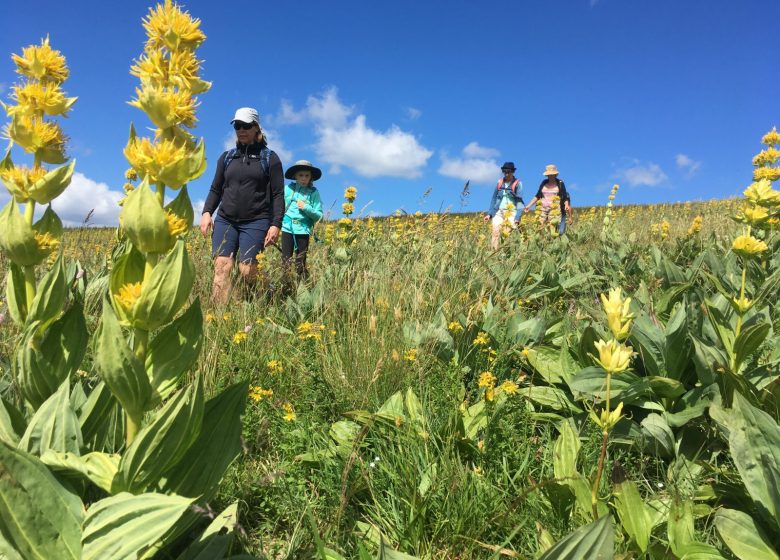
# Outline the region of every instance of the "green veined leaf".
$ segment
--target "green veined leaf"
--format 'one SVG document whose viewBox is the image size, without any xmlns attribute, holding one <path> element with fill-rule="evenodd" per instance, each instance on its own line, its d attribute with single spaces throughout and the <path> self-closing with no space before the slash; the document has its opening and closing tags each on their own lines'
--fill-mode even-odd
<svg viewBox="0 0 780 560">
<path fill-rule="evenodd" d="M 19 443 L 19 448 L 35 455 L 41 455 L 50 450 L 58 452 L 79 455 L 83 444 L 81 431 L 77 416 L 71 407 L 69 382 L 67 379 L 54 394 L 38 409 L 29 422 L 27 429 Z"/>
<path fill-rule="evenodd" d="M 32 455 L 11 447 L 4 442 L 0 443 L 0 527 L 8 542 L 26 559 L 35 560 L 68 559 L 81 560 L 80 538 L 83 507 L 78 497 L 70 493 L 57 481 L 44 464 Z"/>
<path fill-rule="evenodd" d="M 716 513 L 714 523 L 722 540 L 740 560 L 780 560 L 779 556 L 769 543 L 766 536 L 749 515 L 740 511 L 729 509 L 721 509 Z"/>
<path fill-rule="evenodd" d="M 621 525 L 636 544 L 641 552 L 646 552 L 649 545 L 649 539 L 652 529 L 650 517 L 647 512 L 645 503 L 640 495 L 636 484 L 632 481 L 626 480 L 615 485 L 614 492 L 616 509 L 620 517 Z"/>
<path fill-rule="evenodd" d="M 167 402 L 154 416 L 151 422 L 141 430 L 123 455 L 119 467 L 120 477 L 116 479 L 116 488 L 136 493 L 153 488 L 157 484 L 162 473 L 176 465 L 198 436 L 202 426 L 204 409 L 202 386 L 196 381 L 195 385 L 181 391 Z"/>
<path fill-rule="evenodd" d="M 175 526 L 194 500 L 179 496 L 148 493 L 136 496 L 123 492 L 92 504 L 87 512 L 83 529 L 83 560 L 136 560 L 148 549 L 155 545 L 164 534 Z"/>
<path fill-rule="evenodd" d="M 597 520 L 576 530 L 559 541 L 542 555 L 539 560 L 581 560 L 585 558 L 595 560 L 612 560 L 614 556 L 614 530 L 611 515 L 605 515 Z"/>
</svg>

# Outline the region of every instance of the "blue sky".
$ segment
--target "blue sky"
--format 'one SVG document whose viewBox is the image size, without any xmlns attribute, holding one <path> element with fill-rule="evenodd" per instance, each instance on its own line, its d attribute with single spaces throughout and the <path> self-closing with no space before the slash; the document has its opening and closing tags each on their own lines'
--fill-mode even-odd
<svg viewBox="0 0 780 560">
<path fill-rule="evenodd" d="M 318 184 L 327 207 L 337 202 L 347 184 L 359 187 L 357 207 L 369 212 L 461 210 L 460 193 L 466 179 L 472 180 L 467 210 L 484 210 L 504 160 L 515 161 L 527 201 L 533 196 L 546 163 L 556 163 L 576 205 L 604 204 L 611 184 L 621 184 L 617 203 L 646 203 L 718 198 L 739 194 L 751 181 L 751 159 L 760 149 L 759 138 L 780 120 L 777 26 L 780 4 L 777 0 L 736 1 L 732 0 L 571 0 L 484 2 L 449 1 L 335 2 L 184 2 L 183 6 L 199 19 L 208 38 L 198 53 L 205 60 L 203 78 L 214 84 L 200 99 L 198 134 L 206 139 L 209 169 L 189 186 L 191 199 L 202 202 L 210 185 L 215 161 L 233 134 L 229 121 L 238 106 L 257 106 L 264 127 L 286 167 L 301 158 L 313 160 L 325 172 Z M 128 68 L 141 53 L 145 37 L 140 21 L 151 4 L 136 2 L 89 2 L 13 2 L 6 6 L 0 28 L 0 95 L 5 100 L 17 78 L 9 55 L 45 36 L 66 56 L 72 73 L 64 88 L 79 99 L 63 126 L 71 138 L 70 154 L 77 159 L 78 176 L 56 207 L 67 221 L 77 222 L 94 206 L 96 222 L 113 223 L 126 165 L 122 153 L 131 121 L 139 128 L 150 126 L 143 113 L 127 104 L 138 84 Z"/>
</svg>

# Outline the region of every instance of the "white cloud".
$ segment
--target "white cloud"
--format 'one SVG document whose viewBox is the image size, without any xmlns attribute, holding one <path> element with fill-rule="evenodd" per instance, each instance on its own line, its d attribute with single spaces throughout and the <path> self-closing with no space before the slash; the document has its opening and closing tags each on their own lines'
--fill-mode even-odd
<svg viewBox="0 0 780 560">
<path fill-rule="evenodd" d="M 273 130 L 265 128 L 264 132 L 267 138 L 268 145 L 280 158 L 284 166 L 289 167 L 293 159 L 293 153 L 285 147 L 283 142 L 277 132 Z"/>
<path fill-rule="evenodd" d="M 99 183 L 85 176 L 81 173 L 75 171 L 70 184 L 62 194 L 51 203 L 65 226 L 77 226 L 82 225 L 87 216 L 91 213 L 88 225 L 99 226 L 117 226 L 120 211 L 119 200 L 124 197 L 123 191 L 112 190 L 104 183 Z M 0 205 L 5 205 L 11 197 L 3 188 L 0 194 Z M 45 207 L 39 205 L 36 209 L 36 219 L 41 215 Z"/>
<path fill-rule="evenodd" d="M 471 142 L 462 149 L 463 157 L 450 158 L 444 153 L 441 157 L 442 163 L 438 171 L 442 175 L 462 180 L 469 180 L 475 183 L 490 183 L 500 176 L 500 165 L 495 158 L 500 155 L 499 151 L 493 148 L 480 146 L 477 142 Z"/>
<path fill-rule="evenodd" d="M 630 187 L 643 186 L 657 186 L 667 181 L 668 177 L 664 172 L 659 165 L 651 162 L 643 163 L 638 160 L 633 160 L 631 165 L 619 171 L 616 175 L 617 178 L 626 181 Z"/>
<path fill-rule="evenodd" d="M 463 156 L 474 158 L 493 158 L 497 157 L 501 154 L 497 149 L 480 146 L 477 142 L 473 141 L 464 147 L 463 152 Z"/>
<path fill-rule="evenodd" d="M 412 107 L 406 107 L 405 111 L 406 115 L 409 120 L 415 120 L 419 118 L 422 114 L 422 111 L 416 108 Z"/>
<path fill-rule="evenodd" d="M 702 162 L 694 160 L 685 154 L 677 154 L 675 158 L 676 163 L 679 169 L 685 171 L 687 177 L 691 177 L 697 173 L 701 166 Z"/>
<path fill-rule="evenodd" d="M 295 111 L 291 102 L 285 99 L 283 99 L 281 103 L 281 108 L 279 114 L 275 115 L 269 117 L 269 121 L 276 125 L 299 124 L 305 120 L 306 116 L 306 111 Z"/>
<path fill-rule="evenodd" d="M 364 177 L 390 177 L 417 178 L 433 152 L 421 145 L 413 134 L 402 130 L 395 124 L 383 132 L 367 126 L 365 114 L 356 114 L 355 107 L 346 105 L 339 100 L 337 88 L 330 88 L 321 95 L 308 96 L 305 108 L 297 112 L 290 106 L 283 105 L 281 113 L 296 122 L 312 122 L 317 140 L 314 146 L 317 156 L 323 164 L 328 164 L 332 173 L 339 173 L 343 167 L 348 167 Z"/>
</svg>

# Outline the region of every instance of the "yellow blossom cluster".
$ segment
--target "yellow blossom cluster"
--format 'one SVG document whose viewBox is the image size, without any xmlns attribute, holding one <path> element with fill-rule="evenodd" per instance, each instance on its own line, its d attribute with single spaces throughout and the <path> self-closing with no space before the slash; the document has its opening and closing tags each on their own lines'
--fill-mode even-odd
<svg viewBox="0 0 780 560">
<path fill-rule="evenodd" d="M 703 218 L 701 215 L 697 215 L 693 220 L 688 230 L 688 235 L 691 236 L 699 233 L 701 230 L 703 222 Z"/>
<path fill-rule="evenodd" d="M 275 375 L 281 374 L 284 370 L 282 362 L 279 360 L 274 359 L 268 361 L 266 365 L 267 369 L 270 374 Z"/>
<path fill-rule="evenodd" d="M 297 416 L 292 405 L 288 401 L 281 406 L 285 412 L 283 419 L 288 422 L 296 421 Z"/>
<path fill-rule="evenodd" d="M 326 327 L 322 324 L 313 323 L 306 321 L 297 326 L 296 331 L 300 340 L 311 340 L 322 341 L 322 334 Z"/>
<path fill-rule="evenodd" d="M 258 402 L 262 401 L 265 398 L 270 399 L 273 395 L 273 390 L 269 388 L 270 389 L 264 389 L 260 386 L 251 386 L 249 390 L 249 396 L 253 401 Z"/>
</svg>

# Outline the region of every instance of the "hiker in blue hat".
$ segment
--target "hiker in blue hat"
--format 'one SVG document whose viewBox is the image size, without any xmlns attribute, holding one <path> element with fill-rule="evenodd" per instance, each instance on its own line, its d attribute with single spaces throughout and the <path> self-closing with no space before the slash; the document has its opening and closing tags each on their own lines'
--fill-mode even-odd
<svg viewBox="0 0 780 560">
<path fill-rule="evenodd" d="M 523 206 L 522 193 L 522 182 L 514 176 L 516 168 L 513 162 L 507 161 L 501 167 L 503 177 L 498 180 L 496 188 L 492 194 L 489 210 L 484 217 L 486 223 L 492 220 L 492 230 L 491 249 L 498 250 L 502 227 L 517 228 L 516 218 L 518 206 Z"/>
</svg>

